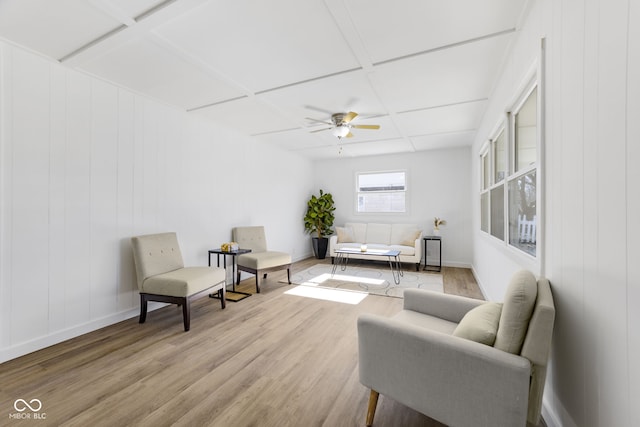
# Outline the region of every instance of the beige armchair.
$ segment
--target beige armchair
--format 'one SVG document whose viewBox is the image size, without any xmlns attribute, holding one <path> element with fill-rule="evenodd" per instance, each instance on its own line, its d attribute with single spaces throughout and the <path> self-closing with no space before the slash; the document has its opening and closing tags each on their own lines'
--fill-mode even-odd
<svg viewBox="0 0 640 427">
<path fill-rule="evenodd" d="M 265 231 L 263 226 L 251 226 L 247 227 L 237 227 L 232 229 L 232 240 L 238 243 L 240 248 L 245 249 L 251 249 L 252 252 L 237 256 L 237 283 L 239 283 L 241 270 L 255 275 L 256 285 L 256 292 L 260 294 L 259 276 L 262 275 L 266 278 L 268 272 L 286 269 L 288 282 L 291 283 L 290 276 L 291 256 L 287 253 L 267 250 L 267 245 Z"/>
<path fill-rule="evenodd" d="M 459 426 L 524 426 L 528 423 L 538 425 L 555 314 L 554 304 L 549 283 L 545 278 L 537 280 L 530 272 L 522 271 L 512 277 L 503 303 L 490 302 L 416 289 L 405 290 L 404 309 L 391 319 L 364 313 L 358 318 L 359 368 L 361 383 L 371 389 L 366 424 L 372 426 L 379 394 L 385 395 L 411 408 L 445 424 Z"/>
<path fill-rule="evenodd" d="M 190 304 L 192 300 L 214 292 L 218 292 L 223 310 L 226 305 L 226 274 L 224 269 L 216 267 L 185 267 L 175 232 L 156 234 L 131 237 L 138 286 L 141 299 L 139 323 L 144 323 L 146 319 L 148 301 L 155 301 L 182 305 L 183 313 L 184 331 L 190 331 Z"/>
</svg>

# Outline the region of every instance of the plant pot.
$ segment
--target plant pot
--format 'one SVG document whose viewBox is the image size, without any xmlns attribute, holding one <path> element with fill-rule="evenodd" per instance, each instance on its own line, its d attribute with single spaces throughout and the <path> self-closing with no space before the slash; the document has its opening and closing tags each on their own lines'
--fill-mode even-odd
<svg viewBox="0 0 640 427">
<path fill-rule="evenodd" d="M 325 237 L 321 238 L 313 237 L 312 242 L 314 254 L 317 259 L 325 259 L 328 247 L 329 239 Z"/>
</svg>

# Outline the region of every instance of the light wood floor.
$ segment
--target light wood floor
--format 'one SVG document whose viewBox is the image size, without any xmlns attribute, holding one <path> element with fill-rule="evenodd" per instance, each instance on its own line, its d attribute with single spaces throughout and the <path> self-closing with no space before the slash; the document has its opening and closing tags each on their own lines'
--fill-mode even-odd
<svg viewBox="0 0 640 427">
<path fill-rule="evenodd" d="M 360 313 L 369 312 L 390 316 L 401 309 L 402 299 L 368 295 L 358 306 L 299 297 L 283 294 L 293 286 L 277 282 L 287 273 L 271 273 L 261 287 L 262 292 L 237 303 L 229 302 L 225 310 L 221 310 L 219 301 L 208 298 L 197 300 L 192 307 L 191 331 L 184 333 L 180 308 L 169 306 L 149 313 L 145 324 L 140 325 L 136 317 L 0 365 L 0 425 L 14 425 L 17 421 L 7 419 L 16 399 L 40 399 L 47 421 L 32 421 L 27 425 L 108 426 L 363 426 L 369 391 L 358 382 L 356 319 Z M 378 404 L 374 426 L 440 426 L 440 424 L 382 395 Z M 470 270 L 444 267 L 445 292 L 483 298 Z M 293 264 L 293 273 L 320 262 L 313 258 Z M 253 288 L 254 281 L 250 279 L 242 283 L 242 287 Z"/>
</svg>

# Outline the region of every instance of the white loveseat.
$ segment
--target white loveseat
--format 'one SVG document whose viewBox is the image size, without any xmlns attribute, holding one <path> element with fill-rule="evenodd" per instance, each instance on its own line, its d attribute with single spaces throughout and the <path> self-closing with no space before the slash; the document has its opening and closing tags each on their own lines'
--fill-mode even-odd
<svg viewBox="0 0 640 427">
<path fill-rule="evenodd" d="M 368 249 L 376 249 L 399 250 L 401 263 L 414 263 L 418 272 L 422 257 L 422 231 L 417 224 L 393 224 L 371 223 L 345 223 L 345 227 L 336 227 L 336 234 L 330 237 L 329 250 L 333 264 L 336 256 L 335 250 L 341 248 L 353 248 L 360 249 L 361 245 L 366 244 Z M 388 257 L 380 256 L 360 255 L 356 253 L 348 256 L 352 258 L 387 261 Z"/>
</svg>

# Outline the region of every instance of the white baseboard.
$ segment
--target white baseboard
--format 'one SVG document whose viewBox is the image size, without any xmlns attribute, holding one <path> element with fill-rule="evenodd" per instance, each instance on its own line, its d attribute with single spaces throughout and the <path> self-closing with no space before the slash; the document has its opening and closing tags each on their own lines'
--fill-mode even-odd
<svg viewBox="0 0 640 427">
<path fill-rule="evenodd" d="M 475 279 L 485 300 L 487 299 L 487 293 L 474 267 L 472 266 L 470 266 L 470 268 Z"/>
<path fill-rule="evenodd" d="M 33 339 L 4 349 L 0 352 L 0 363 L 2 363 L 62 342 L 122 321 L 139 316 L 139 308 L 133 308 L 116 313 L 59 331 L 54 332 L 51 334 Z M 149 302 L 148 307 L 148 312 L 164 307 L 166 304 L 163 303 Z"/>
<path fill-rule="evenodd" d="M 461 268 L 465 268 L 470 269 L 472 266 L 470 264 L 461 262 L 451 261 L 444 261 L 443 259 L 442 265 L 448 267 Z"/>
</svg>

